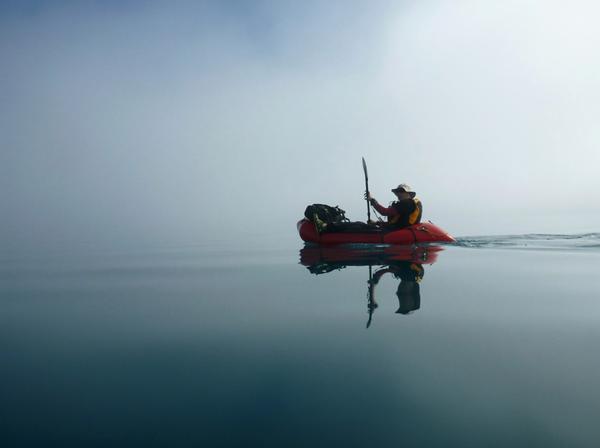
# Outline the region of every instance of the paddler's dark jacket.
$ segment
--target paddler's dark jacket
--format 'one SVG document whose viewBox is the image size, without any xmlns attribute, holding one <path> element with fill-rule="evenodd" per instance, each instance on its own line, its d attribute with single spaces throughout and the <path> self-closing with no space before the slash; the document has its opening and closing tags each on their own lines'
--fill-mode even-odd
<svg viewBox="0 0 600 448">
<path fill-rule="evenodd" d="M 378 212 L 388 218 L 387 223 L 389 227 L 406 227 L 415 224 L 420 223 L 422 212 L 422 206 L 420 202 L 416 197 L 393 202 L 390 207 L 384 207 L 378 203 L 375 199 L 371 199 L 371 203 Z"/>
</svg>

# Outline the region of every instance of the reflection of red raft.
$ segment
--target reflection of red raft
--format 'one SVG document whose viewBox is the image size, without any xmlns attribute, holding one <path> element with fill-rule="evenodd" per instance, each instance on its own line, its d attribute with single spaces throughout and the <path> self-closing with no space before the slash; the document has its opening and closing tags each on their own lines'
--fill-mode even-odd
<svg viewBox="0 0 600 448">
<path fill-rule="evenodd" d="M 331 247 L 315 246 L 307 246 L 300 250 L 300 263 L 305 266 L 313 266 L 325 264 L 335 266 L 393 265 L 402 262 L 407 262 L 421 264 L 433 264 L 437 259 L 438 253 L 444 249 L 438 246 L 418 246 L 414 247 L 397 245 L 384 247 L 378 246 L 364 247 L 338 246 Z"/>
<path fill-rule="evenodd" d="M 368 243 L 381 244 L 388 244 L 409 245 L 417 243 L 438 242 L 455 242 L 455 239 L 443 230 L 430 222 L 417 224 L 404 228 L 396 230 L 384 230 L 376 229 L 363 232 L 324 232 L 320 234 L 317 231 L 314 224 L 306 219 L 303 219 L 296 225 L 303 241 L 324 244 Z"/>
</svg>

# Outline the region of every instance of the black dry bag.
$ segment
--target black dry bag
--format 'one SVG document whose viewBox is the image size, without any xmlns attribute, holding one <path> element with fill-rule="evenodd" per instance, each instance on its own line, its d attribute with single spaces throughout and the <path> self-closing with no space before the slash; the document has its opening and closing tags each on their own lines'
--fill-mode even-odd
<svg viewBox="0 0 600 448">
<path fill-rule="evenodd" d="M 328 205 L 322 204 L 312 204 L 307 207 L 304 214 L 306 218 L 312 222 L 314 222 L 316 216 L 320 220 L 328 224 L 335 223 L 345 222 L 349 220 L 345 216 L 345 211 L 336 206 L 334 207 Z"/>
</svg>

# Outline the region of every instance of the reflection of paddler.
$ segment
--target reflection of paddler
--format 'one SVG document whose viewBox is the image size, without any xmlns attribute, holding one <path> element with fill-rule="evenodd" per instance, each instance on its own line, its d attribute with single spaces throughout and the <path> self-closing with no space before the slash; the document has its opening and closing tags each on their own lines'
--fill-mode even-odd
<svg viewBox="0 0 600 448">
<path fill-rule="evenodd" d="M 401 279 L 396 293 L 399 301 L 399 307 L 396 312 L 402 314 L 407 314 L 420 308 L 420 287 L 419 283 L 424 275 L 424 267 L 420 264 L 405 261 L 395 263 L 377 271 L 369 282 L 369 308 L 370 312 L 378 306 L 375 297 L 375 287 L 383 275 L 387 273 L 392 273 L 396 279 Z"/>
</svg>

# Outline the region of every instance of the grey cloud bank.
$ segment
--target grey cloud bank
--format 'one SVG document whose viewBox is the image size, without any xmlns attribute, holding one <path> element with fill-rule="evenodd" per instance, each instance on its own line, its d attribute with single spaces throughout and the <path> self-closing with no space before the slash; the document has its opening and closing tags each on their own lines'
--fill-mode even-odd
<svg viewBox="0 0 600 448">
<path fill-rule="evenodd" d="M 309 202 L 340 204 L 353 219 L 365 219 L 360 158 L 366 156 L 374 195 L 383 202 L 392 199 L 388 189 L 404 180 L 416 188 L 425 204 L 425 216 L 455 234 L 598 231 L 600 219 L 597 207 L 600 132 L 594 122 L 600 113 L 600 62 L 594 50 L 600 42 L 594 20 L 599 8 L 588 2 L 457 2 L 305 3 L 301 6 L 276 2 L 205 3 L 172 7 L 155 3 L 77 7 L 66 5 L 28 10 L 1 10 L 0 27 L 0 129 L 2 192 L 2 244 L 9 254 L 67 247 L 147 245 L 194 245 L 217 241 L 244 242 L 269 238 L 294 241 L 295 223 Z"/>
</svg>

